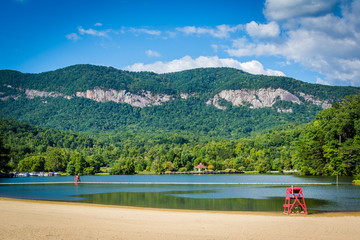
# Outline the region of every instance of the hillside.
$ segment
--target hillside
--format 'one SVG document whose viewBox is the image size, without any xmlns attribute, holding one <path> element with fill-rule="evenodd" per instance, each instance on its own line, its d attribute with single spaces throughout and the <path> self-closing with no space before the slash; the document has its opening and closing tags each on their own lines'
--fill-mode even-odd
<svg viewBox="0 0 360 240">
<path fill-rule="evenodd" d="M 179 133 L 197 137 L 223 138 L 234 139 L 247 136 L 277 126 L 292 123 L 303 123 L 310 122 L 320 110 L 330 107 L 332 103 L 341 101 L 345 96 L 360 93 L 360 88 L 348 87 L 336 87 L 305 83 L 291 78 L 254 75 L 230 68 L 206 68 L 166 74 L 158 74 L 147 72 L 128 72 L 109 67 L 86 65 L 76 65 L 54 71 L 37 74 L 26 74 L 9 70 L 0 70 L 0 106 L 2 110 L 0 116 L 23 121 L 40 126 L 62 130 L 69 130 L 79 132 L 122 132 L 149 133 L 153 132 L 168 133 Z"/>
<path fill-rule="evenodd" d="M 360 177 L 360 95 L 346 97 L 342 102 L 320 112 L 313 121 L 307 124 L 295 124 L 274 128 L 250 138 L 245 138 L 233 140 L 222 139 L 216 141 L 209 139 L 205 141 L 178 134 L 164 134 L 160 132 L 141 134 L 132 134 L 123 132 L 102 134 L 80 134 L 43 128 L 8 119 L 0 119 L 0 172 L 9 170 L 22 171 L 65 171 L 70 174 L 93 174 L 100 171 L 101 167 L 113 174 L 131 174 L 135 171 L 150 171 L 158 173 L 168 171 L 190 171 L 201 162 L 213 170 L 231 171 L 240 170 L 265 172 L 298 169 L 304 174 L 317 175 L 336 175 Z"/>
</svg>

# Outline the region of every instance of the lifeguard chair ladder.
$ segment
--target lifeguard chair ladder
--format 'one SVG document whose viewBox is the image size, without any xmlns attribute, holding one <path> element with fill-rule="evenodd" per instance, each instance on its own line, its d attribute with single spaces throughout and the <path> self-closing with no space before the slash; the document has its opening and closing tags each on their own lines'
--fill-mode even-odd
<svg viewBox="0 0 360 240">
<path fill-rule="evenodd" d="M 286 194 L 284 208 L 284 214 L 308 214 L 305 202 L 304 196 L 302 191 L 302 187 L 290 187 L 286 189 Z"/>
</svg>

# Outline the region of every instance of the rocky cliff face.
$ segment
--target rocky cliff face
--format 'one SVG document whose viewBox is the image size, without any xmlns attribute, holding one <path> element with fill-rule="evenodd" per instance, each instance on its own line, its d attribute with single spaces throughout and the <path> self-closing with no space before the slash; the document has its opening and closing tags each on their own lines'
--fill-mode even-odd
<svg viewBox="0 0 360 240">
<path fill-rule="evenodd" d="M 26 89 L 25 92 L 26 98 L 31 99 L 32 99 L 36 97 L 63 97 L 67 99 L 71 99 L 73 97 L 65 95 L 64 95 L 60 93 L 55 92 L 51 92 L 41 91 L 30 89 Z"/>
<path fill-rule="evenodd" d="M 267 88 L 267 89 L 264 88 L 256 90 L 247 89 L 235 90 L 222 90 L 219 94 L 215 95 L 213 99 L 211 99 L 206 103 L 209 105 L 211 104 L 220 109 L 225 109 L 225 107 L 219 105 L 219 100 L 222 99 L 232 103 L 234 106 L 238 106 L 248 104 L 250 104 L 250 108 L 258 108 L 271 107 L 278 101 L 289 101 L 294 103 L 301 104 L 301 102 L 299 98 L 293 94 L 285 90 L 279 88 L 277 89 Z"/>
<path fill-rule="evenodd" d="M 206 102 L 207 105 L 212 105 L 219 109 L 225 110 L 226 108 L 219 103 L 221 99 L 231 102 L 235 106 L 246 105 L 250 104 L 250 108 L 259 108 L 272 107 L 277 101 L 289 101 L 300 105 L 304 101 L 320 106 L 324 109 L 332 106 L 327 100 L 323 101 L 311 95 L 303 93 L 299 93 L 299 97 L 283 89 L 262 88 L 257 90 L 250 89 L 230 90 L 224 90 L 217 94 Z M 155 94 L 155 95 L 148 91 L 143 91 L 137 94 L 132 93 L 125 90 L 115 90 L 113 89 L 105 90 L 97 88 L 83 92 L 77 92 L 71 96 L 56 92 L 49 92 L 30 89 L 26 89 L 26 90 L 18 88 L 17 91 L 25 94 L 26 98 L 31 99 L 38 97 L 46 98 L 49 97 L 62 97 L 68 99 L 75 97 L 81 97 L 90 99 L 99 102 L 103 102 L 112 101 L 118 103 L 126 103 L 136 107 L 142 108 L 161 104 L 176 98 L 176 96 L 164 94 Z M 7 95 L 0 92 L 0 100 L 4 101 L 10 98 L 17 99 L 21 96 L 20 93 L 17 95 Z M 180 93 L 180 98 L 185 99 L 195 96 L 195 93 Z M 285 113 L 292 112 L 292 109 L 277 109 L 278 112 Z M 14 89 L 13 87 L 5 85 L 6 87 Z"/>
<path fill-rule="evenodd" d="M 315 96 L 310 95 L 300 92 L 300 96 L 304 98 L 305 100 L 306 101 L 307 101 L 313 104 L 320 106 L 324 109 L 328 108 L 332 106 L 327 100 L 323 101 L 319 99 L 314 97 Z"/>
<path fill-rule="evenodd" d="M 172 96 L 165 94 L 160 94 L 154 95 L 148 91 L 143 91 L 139 94 L 135 94 L 128 92 L 125 90 L 121 90 L 119 91 L 111 89 L 105 91 L 98 88 L 92 90 L 88 90 L 84 92 L 78 92 L 74 95 L 77 97 L 82 97 L 86 98 L 91 99 L 98 102 L 103 102 L 112 101 L 118 103 L 126 103 L 131 105 L 135 107 L 145 107 L 155 105 L 159 105 L 172 99 Z"/>
</svg>

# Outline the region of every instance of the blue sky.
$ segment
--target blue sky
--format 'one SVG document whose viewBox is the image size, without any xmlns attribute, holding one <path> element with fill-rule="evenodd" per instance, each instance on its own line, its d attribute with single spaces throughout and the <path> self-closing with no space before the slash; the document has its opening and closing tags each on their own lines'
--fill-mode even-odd
<svg viewBox="0 0 360 240">
<path fill-rule="evenodd" d="M 234 67 L 254 74 L 283 75 L 308 82 L 333 85 L 360 86 L 360 17 L 360 0 L 254 0 L 250 1 L 234 0 L 208 1 L 112 0 L 0 0 L 0 69 L 9 69 L 33 73 L 49 71 L 75 64 L 90 64 L 103 65 L 133 71 L 171 72 L 200 67 Z"/>
</svg>

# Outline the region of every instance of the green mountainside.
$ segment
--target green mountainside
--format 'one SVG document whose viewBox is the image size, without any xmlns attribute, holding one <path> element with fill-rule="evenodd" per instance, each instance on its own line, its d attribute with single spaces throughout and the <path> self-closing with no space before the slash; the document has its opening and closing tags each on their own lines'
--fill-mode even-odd
<svg viewBox="0 0 360 240">
<path fill-rule="evenodd" d="M 107 67 L 91 65 L 75 65 L 53 71 L 36 74 L 28 74 L 10 70 L 0 70 L 0 81 L 1 85 L 10 85 L 14 87 L 25 89 L 33 89 L 45 91 L 56 91 L 64 94 L 71 95 L 78 91 L 84 91 L 98 87 L 104 89 L 126 90 L 135 93 L 145 90 L 154 93 L 164 93 L 168 94 L 181 93 L 197 93 L 211 95 L 227 89 L 240 89 L 247 88 L 251 89 L 270 88 L 281 88 L 293 92 L 302 92 L 313 95 L 322 99 L 333 99 L 339 101 L 345 96 L 355 94 L 360 92 L 359 88 L 349 87 L 338 87 L 306 83 L 291 78 L 249 74 L 240 70 L 229 68 L 203 68 L 164 74 L 157 74 L 150 72 L 132 72 L 120 70 L 111 67 Z"/>
<path fill-rule="evenodd" d="M 306 83 L 289 78 L 254 75 L 230 68 L 206 68 L 166 74 L 158 74 L 147 72 L 134 73 L 107 67 L 87 65 L 76 65 L 54 71 L 37 74 L 26 74 L 9 70 L 0 70 L 0 173 L 8 171 L 61 171 L 70 174 L 93 174 L 104 171 L 114 174 L 132 174 L 136 171 L 151 171 L 157 173 L 168 171 L 190 171 L 201 162 L 211 170 L 220 171 L 256 171 L 261 172 L 299 169 L 303 174 L 320 175 L 343 175 L 360 177 L 360 88 L 326 86 Z"/>
<path fill-rule="evenodd" d="M 93 174 L 101 171 L 106 171 L 115 174 L 132 174 L 136 171 L 151 171 L 157 173 L 168 171 L 190 171 L 201 162 L 211 170 L 220 171 L 255 171 L 262 172 L 298 169 L 304 174 L 319 175 L 336 175 L 360 177 L 360 95 L 348 97 L 341 103 L 320 112 L 312 122 L 300 125 L 295 124 L 274 128 L 251 138 L 244 138 L 233 140 L 222 139 L 217 141 L 191 138 L 177 134 L 147 133 L 142 135 L 126 133 L 88 134 L 82 134 L 43 128 L 8 119 L 0 119 L 0 171 L 60 171 L 70 174 Z"/>
<path fill-rule="evenodd" d="M 36 125 L 61 130 L 68 130 L 77 132 L 110 133 L 126 132 L 139 134 L 152 133 L 172 134 L 176 133 L 195 138 L 232 139 L 249 136 L 273 127 L 294 123 L 306 123 L 311 121 L 322 108 L 320 104 L 338 102 L 346 96 L 360 93 L 360 88 L 348 87 L 336 87 L 305 83 L 300 81 L 285 77 L 275 77 L 249 74 L 239 70 L 228 68 L 210 68 L 198 69 L 166 74 L 158 74 L 147 72 L 128 72 L 109 67 L 86 65 L 76 65 L 54 71 L 37 74 L 26 74 L 9 70 L 0 70 L 0 99 L 1 117 L 24 121 Z M 225 90 L 244 90 L 248 92 L 265 89 L 265 92 L 280 89 L 292 98 L 296 98 L 298 102 L 284 100 L 278 95 L 271 99 L 271 106 L 257 108 L 247 101 L 239 106 L 220 97 L 216 103 L 214 99 Z M 167 95 L 170 100 L 154 103 L 153 99 L 148 105 L 140 107 L 129 104 L 91 99 L 77 96 L 78 92 L 85 93 L 89 89 L 96 98 L 108 90 L 127 92 L 126 97 L 135 103 L 139 97 L 144 97 L 148 92 L 155 99 Z M 29 97 L 27 90 L 36 90 L 35 96 Z M 306 100 L 306 95 L 316 100 L 317 104 Z M 257 101 L 259 93 L 251 95 Z M 95 93 L 96 88 L 104 92 Z M 49 94 L 39 93 L 40 90 Z"/>
</svg>

